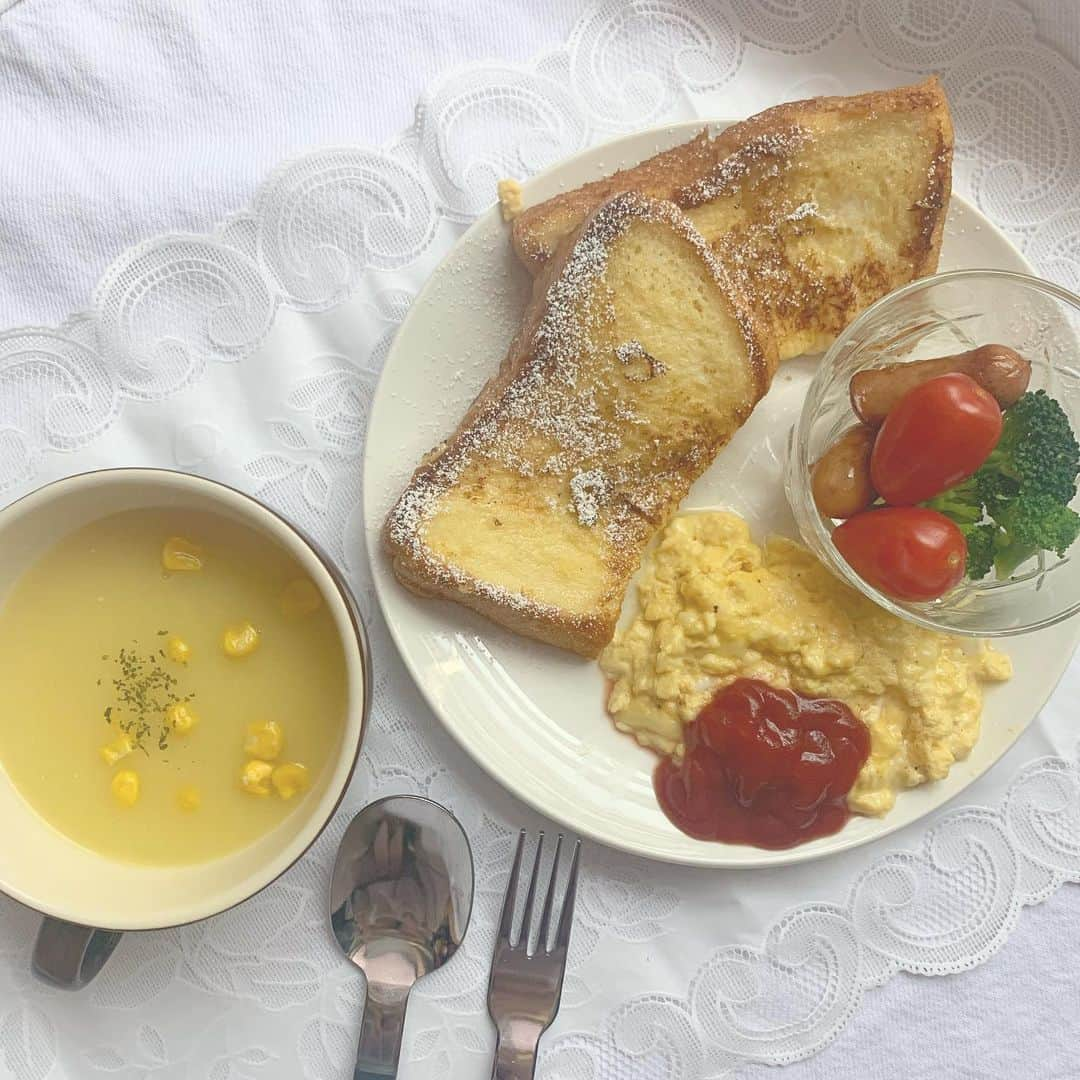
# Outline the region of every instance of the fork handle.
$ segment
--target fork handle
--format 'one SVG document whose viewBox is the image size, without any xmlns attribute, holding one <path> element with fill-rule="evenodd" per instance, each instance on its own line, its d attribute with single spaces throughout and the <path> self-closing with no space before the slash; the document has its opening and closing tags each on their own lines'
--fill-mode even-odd
<svg viewBox="0 0 1080 1080">
<path fill-rule="evenodd" d="M 533 1080 L 536 1061 L 537 1046 L 540 1032 L 538 1031 L 535 1038 L 527 1040 L 531 1045 L 527 1048 L 516 1043 L 514 1038 L 504 1038 L 502 1030 L 497 1026 L 497 1037 L 496 1050 L 492 1075 L 492 1080 Z"/>
</svg>

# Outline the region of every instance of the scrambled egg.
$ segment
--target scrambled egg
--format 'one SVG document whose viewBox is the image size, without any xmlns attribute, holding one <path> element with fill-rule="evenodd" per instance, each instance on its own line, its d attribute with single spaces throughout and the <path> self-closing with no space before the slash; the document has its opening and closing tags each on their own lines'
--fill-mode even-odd
<svg viewBox="0 0 1080 1080">
<path fill-rule="evenodd" d="M 892 808 L 897 791 L 946 776 L 953 762 L 966 756 L 979 735 L 983 682 L 1007 680 L 1012 674 L 1010 658 L 982 643 L 970 651 L 960 639 L 924 629 L 891 615 L 832 575 L 807 549 L 785 538 L 770 538 L 762 549 L 753 542 L 746 522 L 731 512 L 708 512 L 677 516 L 663 533 L 639 584 L 640 613 L 601 654 L 600 665 L 613 684 L 607 705 L 617 728 L 663 754 L 682 755 L 682 726 L 692 720 L 717 689 L 739 677 L 755 678 L 808 695 L 843 700 L 871 731 L 871 753 L 848 797 L 852 811 L 880 815 Z"/>
<path fill-rule="evenodd" d="M 522 189 L 520 183 L 513 179 L 498 180 L 497 189 L 498 199 L 504 221 L 509 222 L 513 220 L 522 212 Z"/>
</svg>

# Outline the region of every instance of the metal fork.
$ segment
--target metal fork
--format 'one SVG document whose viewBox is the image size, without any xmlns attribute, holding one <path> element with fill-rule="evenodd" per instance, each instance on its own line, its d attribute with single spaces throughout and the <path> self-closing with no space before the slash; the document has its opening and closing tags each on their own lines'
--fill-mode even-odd
<svg viewBox="0 0 1080 1080">
<path fill-rule="evenodd" d="M 552 944 L 551 938 L 553 903 L 563 835 L 559 834 L 539 926 L 536 947 L 529 953 L 535 899 L 545 834 L 540 832 L 529 883 L 520 932 L 516 943 L 511 939 L 526 832 L 521 830 L 503 905 L 493 958 L 488 990 L 488 1012 L 497 1029 L 497 1045 L 493 1074 L 494 1080 L 529 1080 L 533 1077 L 539 1040 L 558 1013 L 573 916 L 578 876 L 580 842 L 576 840 L 559 921 Z"/>
</svg>

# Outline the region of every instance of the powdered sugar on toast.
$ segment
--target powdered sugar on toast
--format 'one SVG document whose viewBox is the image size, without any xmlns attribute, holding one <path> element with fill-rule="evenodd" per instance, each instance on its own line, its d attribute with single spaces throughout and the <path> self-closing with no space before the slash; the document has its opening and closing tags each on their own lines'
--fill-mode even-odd
<svg viewBox="0 0 1080 1080">
<path fill-rule="evenodd" d="M 536 514 L 570 514 L 584 528 L 602 528 L 606 544 L 636 552 L 651 529 L 650 518 L 659 512 L 657 494 L 641 485 L 626 467 L 613 467 L 628 419 L 626 408 L 605 409 L 593 385 L 580 373 L 597 354 L 598 325 L 612 321 L 614 308 L 602 282 L 612 245 L 634 219 L 665 224 L 691 244 L 718 283 L 728 291 L 726 274 L 702 237 L 674 205 L 626 192 L 603 206 L 590 219 L 544 297 L 544 309 L 509 378 L 505 370 L 484 389 L 467 422 L 415 475 L 387 520 L 386 536 L 390 549 L 413 564 L 413 577 L 451 587 L 524 613 L 554 617 L 562 613 L 527 596 L 475 578 L 431 552 L 425 540 L 426 525 L 438 511 L 442 499 L 471 465 L 487 459 L 503 469 L 530 477 L 539 473 L 558 481 L 562 496 L 545 498 L 537 505 Z M 639 342 L 629 340 L 614 349 L 630 381 L 663 376 L 663 365 L 651 358 Z M 754 366 L 765 365 L 747 314 L 735 310 Z"/>
<path fill-rule="evenodd" d="M 764 132 L 748 139 L 745 144 L 721 160 L 702 177 L 677 192 L 674 201 L 683 207 L 693 207 L 709 202 L 729 193 L 753 173 L 756 182 L 778 175 L 780 170 L 789 167 L 796 154 L 805 147 L 812 137 L 807 129 L 797 124 L 781 130 Z"/>
</svg>

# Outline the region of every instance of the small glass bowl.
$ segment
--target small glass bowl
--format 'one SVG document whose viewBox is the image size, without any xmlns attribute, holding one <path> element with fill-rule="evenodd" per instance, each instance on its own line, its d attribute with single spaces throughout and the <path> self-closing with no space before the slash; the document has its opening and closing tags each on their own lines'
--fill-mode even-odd
<svg viewBox="0 0 1080 1080">
<path fill-rule="evenodd" d="M 785 490 L 802 539 L 833 572 L 888 611 L 928 628 L 977 637 L 1015 635 L 1050 626 L 1080 612 L 1080 556 L 1080 542 L 1064 559 L 1045 552 L 1020 567 L 1012 578 L 1000 582 L 991 575 L 979 583 L 965 581 L 939 600 L 922 603 L 891 600 L 859 577 L 836 549 L 830 536 L 835 523 L 819 514 L 811 494 L 810 469 L 841 432 L 858 421 L 849 400 L 849 381 L 857 370 L 961 352 L 988 343 L 1008 345 L 1032 363 L 1031 390 L 1043 389 L 1062 404 L 1075 430 L 1080 434 L 1080 297 L 1052 283 L 1015 272 L 985 269 L 947 272 L 905 285 L 870 306 L 840 335 L 824 357 L 810 385 L 799 419 L 792 431 L 785 473 Z"/>
</svg>

